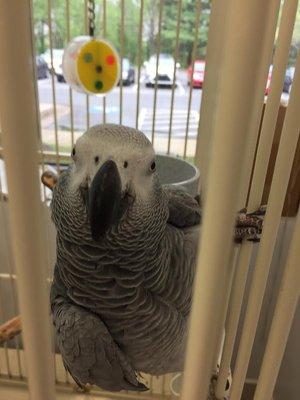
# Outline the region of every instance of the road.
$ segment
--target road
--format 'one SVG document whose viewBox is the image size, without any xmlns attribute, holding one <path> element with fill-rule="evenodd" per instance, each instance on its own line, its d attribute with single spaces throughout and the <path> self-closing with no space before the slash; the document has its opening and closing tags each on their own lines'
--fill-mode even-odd
<svg viewBox="0 0 300 400">
<path fill-rule="evenodd" d="M 80 132 L 85 131 L 89 122 L 89 126 L 103 122 L 103 98 L 95 96 L 88 96 L 73 91 L 73 122 L 74 130 Z M 174 102 L 171 129 L 172 138 L 179 138 L 184 139 L 186 134 L 188 107 L 190 89 L 188 85 L 185 73 L 181 73 L 178 79 L 178 85 L 174 92 Z M 157 93 L 155 124 L 154 128 L 155 136 L 167 139 L 169 134 L 172 90 L 169 88 L 158 88 Z M 55 79 L 55 94 L 57 117 L 57 129 L 60 131 L 70 131 L 71 127 L 70 106 L 70 92 L 67 83 L 58 83 Z M 143 82 L 141 82 L 140 93 L 140 100 L 138 122 L 139 120 L 139 128 L 149 137 L 151 137 L 153 127 L 154 97 L 155 90 L 152 88 L 146 88 Z M 122 124 L 135 127 L 136 119 L 137 84 L 127 87 L 123 87 L 122 106 Z M 120 89 L 118 86 L 106 96 L 106 122 L 116 123 L 120 123 Z M 188 138 L 195 138 L 197 130 L 201 97 L 202 91 L 195 88 L 192 92 L 191 110 L 189 119 L 188 134 Z M 51 79 L 38 80 L 39 103 L 44 107 L 48 105 L 52 110 L 53 98 L 52 84 Z M 42 129 L 47 131 L 54 130 L 55 126 L 53 112 L 42 120 Z M 87 120 L 87 102 L 88 100 L 89 120 Z"/>
</svg>

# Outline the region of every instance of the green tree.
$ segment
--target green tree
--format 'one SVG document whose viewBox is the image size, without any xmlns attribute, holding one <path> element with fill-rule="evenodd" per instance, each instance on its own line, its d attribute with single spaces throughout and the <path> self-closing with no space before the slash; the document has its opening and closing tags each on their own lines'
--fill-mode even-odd
<svg viewBox="0 0 300 400">
<path fill-rule="evenodd" d="M 201 1 L 201 10 L 196 53 L 196 58 L 205 58 L 210 11 L 210 0 L 182 0 L 182 11 L 180 25 L 179 48 L 179 60 L 183 66 L 187 66 L 191 61 L 193 44 L 195 39 L 196 7 L 196 1 Z M 169 49 L 175 49 L 178 4 L 171 0 L 165 0 L 162 36 L 162 51 L 166 51 Z"/>
<path fill-rule="evenodd" d="M 33 0 L 34 26 L 35 31 L 37 52 L 42 54 L 49 46 L 48 1 L 50 2 L 51 27 L 53 48 L 63 48 L 66 44 L 68 36 L 67 0 L 37 0 Z M 198 38 L 197 52 L 196 57 L 205 58 L 210 7 L 210 0 L 182 0 L 182 15 L 180 23 L 179 60 L 184 67 L 190 63 L 195 33 L 195 15 L 196 1 L 201 1 L 202 7 Z M 140 15 L 140 0 L 124 0 L 125 9 L 124 22 L 124 56 L 129 58 L 132 62 L 137 63 L 139 19 Z M 144 8 L 142 42 L 142 60 L 148 59 L 150 55 L 155 54 L 157 48 L 159 10 L 160 0 L 144 0 Z M 163 0 L 163 14 L 161 32 L 161 52 L 174 53 L 176 36 L 176 28 L 178 0 Z M 121 0 L 106 0 L 106 36 L 120 51 L 121 15 Z M 82 0 L 69 0 L 69 28 L 70 38 L 87 33 L 87 23 L 86 2 Z M 96 35 L 103 35 L 103 0 L 95 4 L 95 13 Z"/>
<path fill-rule="evenodd" d="M 35 36 L 35 43 L 38 55 L 39 54 L 44 52 L 48 46 L 47 34 L 48 30 L 47 11 L 47 5 L 45 1 L 37 0 L 33 0 L 33 20 Z"/>
</svg>

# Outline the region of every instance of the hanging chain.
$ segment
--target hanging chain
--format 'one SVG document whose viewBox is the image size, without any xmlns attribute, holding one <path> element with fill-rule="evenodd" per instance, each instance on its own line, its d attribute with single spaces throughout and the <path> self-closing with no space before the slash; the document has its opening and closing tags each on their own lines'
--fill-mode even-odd
<svg viewBox="0 0 300 400">
<path fill-rule="evenodd" d="M 94 0 L 87 0 L 87 13 L 88 21 L 89 35 L 92 37 L 94 37 L 95 31 L 95 4 Z"/>
</svg>

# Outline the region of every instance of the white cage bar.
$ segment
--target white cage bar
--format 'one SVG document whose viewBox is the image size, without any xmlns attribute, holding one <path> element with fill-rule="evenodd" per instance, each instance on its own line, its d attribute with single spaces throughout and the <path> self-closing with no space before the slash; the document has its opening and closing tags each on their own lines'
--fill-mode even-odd
<svg viewBox="0 0 300 400">
<path fill-rule="evenodd" d="M 300 254 L 300 212 L 298 213 L 285 270 L 282 279 L 282 281 L 272 323 L 260 373 L 254 398 L 254 400 L 264 400 L 271 399 L 272 397 L 278 374 L 293 319 L 300 293 L 300 270 L 299 266 Z"/>
<path fill-rule="evenodd" d="M 183 392 L 183 400 L 205 400 L 208 393 L 209 378 L 213 367 L 213 360 L 217 343 L 221 303 L 224 298 L 226 277 L 229 271 L 226 267 L 228 265 L 231 239 L 235 212 L 238 205 L 238 197 L 241 175 L 239 166 L 243 164 L 243 159 L 246 153 L 246 144 L 249 139 L 247 129 L 251 122 L 255 92 L 250 78 L 254 71 L 259 71 L 259 60 L 262 52 L 261 37 L 265 31 L 265 21 L 270 10 L 270 2 L 250 1 L 242 2 L 234 0 L 227 2 L 227 16 L 220 46 L 226 48 L 219 66 L 222 71 L 220 79 L 215 108 L 208 110 L 219 116 L 214 119 L 210 130 L 205 134 L 211 136 L 210 160 L 207 178 L 207 192 L 205 196 L 203 224 L 202 229 L 197 273 L 194 289 L 195 293 L 191 318 Z M 240 126 L 244 126 L 245 134 L 241 135 Z M 240 82 L 239 88 L 233 84 L 233 80 Z M 254 34 L 252 26 L 257 26 Z M 241 35 L 236 35 L 237 29 Z"/>
<path fill-rule="evenodd" d="M 236 364 L 231 394 L 231 400 L 239 400 L 241 396 L 255 335 L 264 293 L 266 287 L 270 264 L 273 252 L 288 183 L 299 135 L 300 127 L 300 116 L 299 112 L 300 96 L 300 56 L 298 55 L 295 77 L 289 101 L 275 166 L 273 180 L 269 196 L 268 207 L 265 219 L 262 238 L 257 258 L 246 313 Z"/>
<path fill-rule="evenodd" d="M 0 101 L 0 111 L 2 132 L 7 170 L 7 180 L 11 198 L 9 204 L 12 241 L 15 263 L 18 275 L 18 287 L 19 301 L 22 317 L 23 335 L 26 351 L 26 359 L 28 366 L 29 387 L 31 400 L 54 400 L 54 379 L 51 360 L 50 329 L 45 273 L 43 267 L 43 248 L 41 219 L 40 189 L 38 171 L 38 116 L 36 96 L 34 68 L 32 64 L 33 56 L 32 33 L 30 0 L 20 3 L 16 1 L 7 2 L 1 1 L 0 30 L 0 47 L 2 54 L 6 54 L 6 62 L 0 64 L 0 80 L 1 84 Z M 19 112 L 16 119 L 16 108 Z M 21 67 L 22 74 L 19 73 Z"/>
<path fill-rule="evenodd" d="M 177 139 L 173 131 L 175 125 L 177 96 L 181 94 L 173 82 L 166 110 L 167 129 L 165 142 L 159 136 L 160 101 L 162 92 L 155 81 L 147 117 L 150 121 L 149 137 L 156 146 L 164 142 L 166 154 L 177 152 L 185 158 L 193 158 L 200 168 L 204 202 L 205 206 L 189 342 L 182 400 L 206 400 L 210 376 L 221 345 L 224 322 L 226 318 L 226 333 L 220 370 L 215 390 L 216 398 L 223 398 L 236 338 L 253 244 L 248 242 L 233 248 L 231 242 L 235 213 L 246 204 L 263 105 L 265 84 L 271 59 L 278 13 L 281 6 L 280 22 L 273 60 L 272 79 L 261 126 L 247 208 L 252 211 L 260 205 L 269 160 L 298 4 L 298 0 L 246 0 L 212 1 L 203 96 L 198 109 L 193 100 L 201 94 L 192 86 L 184 88 L 186 95 L 186 117 L 184 131 L 179 146 L 174 145 Z M 144 0 L 135 1 L 138 11 L 137 27 L 136 84 L 130 89 L 123 86 L 122 73 L 128 25 L 126 0 L 118 0 L 119 12 L 117 46 L 121 56 L 121 77 L 115 102 L 108 96 L 95 100 L 92 96 L 79 95 L 68 88 L 66 101 L 70 126 L 67 147 L 66 142 L 67 133 L 60 125 L 59 85 L 53 72 L 50 80 L 52 115 L 51 131 L 43 126 L 40 133 L 39 151 L 35 142 L 39 129 L 38 110 L 25 108 L 16 121 L 11 120 L 12 100 L 15 105 L 27 101 L 26 107 L 37 104 L 32 91 L 33 81 L 27 64 L 21 78 L 17 71 L 25 62 L 25 57 L 20 63 L 20 54 L 33 60 L 32 49 L 24 45 L 24 40 L 16 44 L 22 53 L 10 52 L 4 38 L 15 40 L 20 29 L 29 29 L 29 0 L 22 2 L 0 0 L 1 8 L 0 44 L 9 55 L 0 67 L 0 79 L 13 73 L 19 78 L 1 83 L 0 109 L 9 185 L 10 208 L 29 206 L 28 197 L 31 192 L 37 209 L 37 161 L 44 168 L 45 164 L 55 164 L 58 171 L 70 160 L 69 151 L 80 133 L 94 123 L 103 123 L 114 118 L 110 112 L 116 108 L 116 123 L 127 123 L 128 92 L 132 91 L 134 119 L 131 125 L 143 130 L 144 106 L 144 76 L 145 18 L 148 3 Z M 33 345 L 41 346 L 35 335 L 39 334 L 46 338 L 45 325 L 36 323 L 43 317 L 35 305 L 24 303 L 25 293 L 36 281 L 25 275 L 25 266 L 29 267 L 30 257 L 20 270 L 20 238 L 23 231 L 17 232 L 16 217 L 25 224 L 32 216 L 35 232 L 42 232 L 34 217 L 38 215 L 28 209 L 28 216 L 15 213 L 12 223 L 17 271 L 13 267 L 13 260 L 7 260 L 11 268 L 6 272 L 0 271 L 0 284 L 9 283 L 16 303 L 15 287 L 18 281 L 24 329 L 25 352 L 20 347 L 19 341 L 15 339 L 15 349 L 6 344 L 0 350 L 3 362 L 0 366 L 0 379 L 14 381 L 28 378 L 33 399 L 54 399 L 51 367 L 54 361 L 56 383 L 70 391 L 72 379 L 64 369 L 60 355 L 54 353 L 52 362 L 48 356 L 50 351 L 33 353 Z M 263 237 L 259 250 L 232 386 L 231 400 L 240 400 L 267 278 L 286 188 L 299 133 L 300 72 L 299 58 L 278 155 Z M 255 400 L 271 400 L 299 294 L 299 270 L 295 261 L 299 258 L 299 213 L 295 230 L 255 395 Z M 119 399 L 170 399 L 170 374 L 159 378 L 146 376 L 149 394 L 92 392 L 96 395 Z M 181 50 L 181 33 L 185 1 L 177 0 L 174 4 L 174 44 L 170 51 L 174 58 L 173 81 L 177 74 L 176 64 Z M 156 59 L 156 76 L 158 72 L 167 1 L 157 0 L 155 55 Z M 57 5 L 54 0 L 45 0 L 51 65 L 54 70 L 54 49 Z M 101 35 L 109 39 L 109 24 L 110 0 L 96 2 L 96 24 Z M 194 0 L 194 29 L 190 64 L 193 72 L 199 43 L 202 0 Z M 24 187 L 15 165 L 25 162 L 22 172 L 33 178 L 29 185 L 26 181 L 27 200 L 21 205 L 15 193 Z M 64 0 L 66 35 L 64 41 L 72 39 L 72 0 Z M 199 115 L 195 155 L 190 144 L 190 122 L 194 112 Z M 46 206 L 39 221 L 45 223 L 46 241 L 53 241 L 49 213 Z M 84 99 L 84 128 L 77 124 L 77 95 Z M 46 250 L 43 261 L 47 267 L 48 284 L 52 270 L 54 247 Z M 81 0 L 82 12 L 82 35 L 88 31 L 87 0 Z M 7 135 L 18 126 L 23 135 L 28 134 L 27 143 L 22 136 Z M 4 318 L 4 302 L 2 292 L 0 298 L 0 319 Z M 0 178 L 1 216 L 5 210 Z M 46 147 L 48 132 L 52 133 L 51 150 Z M 7 102 L 4 94 L 9 84 L 13 85 Z M 36 162 L 34 174 L 32 164 L 25 164 L 27 156 Z M 42 271 L 34 278 L 41 283 L 45 283 Z M 27 351 L 29 368 L 24 368 L 24 355 Z M 30 256 L 41 257 L 38 246 Z M 10 21 L 20 17 L 18 29 Z M 21 122 L 27 118 L 24 129 L 20 129 Z M 24 86 L 32 88 L 24 95 Z M 93 119 L 98 106 L 99 114 Z M 5 152 L 0 147 L 0 157 Z M 37 284 L 40 297 L 41 285 Z M 29 132 L 29 120 L 33 130 Z M 24 289 L 24 278 L 28 286 Z M 250 78 L 256 76 L 255 82 Z"/>
<path fill-rule="evenodd" d="M 270 94 L 267 101 L 261 131 L 259 145 L 257 152 L 248 204 L 248 209 L 253 210 L 259 206 L 261 201 L 263 190 L 263 186 L 267 171 L 269 157 L 271 150 L 273 138 L 282 89 L 287 58 L 290 46 L 298 0 L 284 3 L 282 13 L 276 50 L 274 60 L 274 70 L 270 90 Z M 223 396 L 228 374 L 242 305 L 248 270 L 252 252 L 252 243 L 245 243 L 242 247 L 234 281 L 226 328 L 226 335 L 218 380 L 216 390 L 217 399 Z M 247 196 L 247 185 L 243 192 L 244 196 Z M 269 49 L 272 49 L 272 43 L 268 43 Z M 274 37 L 275 31 L 273 27 L 273 33 L 270 34 Z M 248 172 L 252 170 L 249 164 L 248 168 Z M 274 6 L 280 7 L 279 3 Z"/>
</svg>

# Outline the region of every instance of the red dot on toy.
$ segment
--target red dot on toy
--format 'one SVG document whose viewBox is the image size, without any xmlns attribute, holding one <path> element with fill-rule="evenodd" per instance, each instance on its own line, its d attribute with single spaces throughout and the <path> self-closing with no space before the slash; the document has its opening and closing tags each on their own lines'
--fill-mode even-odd
<svg viewBox="0 0 300 400">
<path fill-rule="evenodd" d="M 106 60 L 107 64 L 112 65 L 115 63 L 115 59 L 114 55 L 108 55 L 106 58 Z"/>
</svg>

